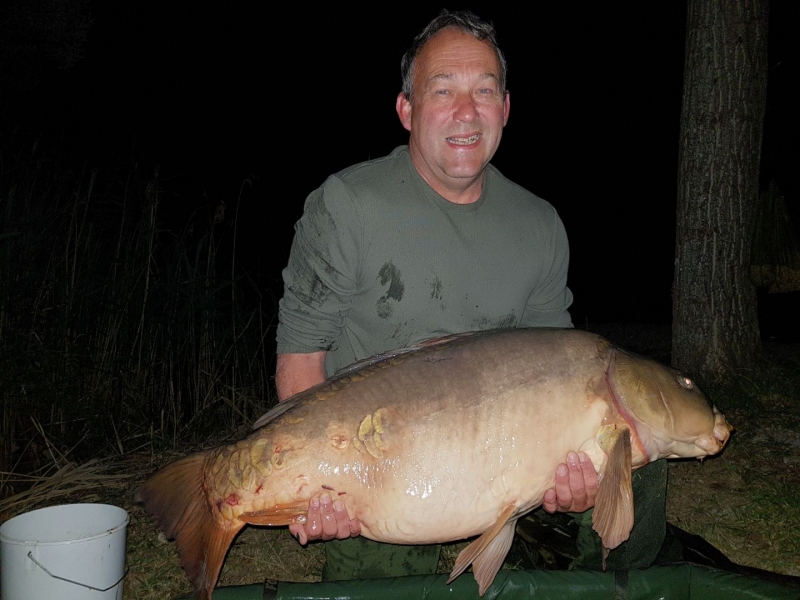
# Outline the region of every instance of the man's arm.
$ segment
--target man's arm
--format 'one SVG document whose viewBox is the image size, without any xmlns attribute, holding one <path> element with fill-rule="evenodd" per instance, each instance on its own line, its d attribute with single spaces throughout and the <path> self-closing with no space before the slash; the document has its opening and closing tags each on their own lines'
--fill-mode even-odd
<svg viewBox="0 0 800 600">
<path fill-rule="evenodd" d="M 325 368 L 325 358 L 327 353 L 323 351 L 301 354 L 277 353 L 277 365 L 275 379 L 278 397 L 279 401 L 283 401 L 296 394 L 325 381 L 326 377 Z"/>
<path fill-rule="evenodd" d="M 518 327 L 572 327 L 571 317 L 568 310 L 573 301 L 572 293 L 567 285 L 569 262 L 569 247 L 565 229 L 557 213 L 553 210 L 552 219 L 551 235 L 541 258 L 543 275 L 528 299 Z"/>
</svg>

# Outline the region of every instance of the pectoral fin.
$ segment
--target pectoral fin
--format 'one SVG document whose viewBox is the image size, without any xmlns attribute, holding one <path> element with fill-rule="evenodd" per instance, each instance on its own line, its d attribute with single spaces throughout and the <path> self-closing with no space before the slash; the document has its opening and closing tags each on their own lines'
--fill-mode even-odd
<svg viewBox="0 0 800 600">
<path fill-rule="evenodd" d="M 634 516 L 632 482 L 632 463 L 630 431 L 624 428 L 612 441 L 608 453 L 608 460 L 598 487 L 593 515 L 593 529 L 599 534 L 604 548 L 610 550 L 627 540 L 634 523 Z"/>
<path fill-rule="evenodd" d="M 272 526 L 282 526 L 305 522 L 308 511 L 308 500 L 279 504 L 263 510 L 243 513 L 237 519 L 251 525 Z"/>
<path fill-rule="evenodd" d="M 509 504 L 499 516 L 495 524 L 469 545 L 458 555 L 453 569 L 447 582 L 448 584 L 466 570 L 469 565 L 473 565 L 474 576 L 479 587 L 479 595 L 482 596 L 491 584 L 501 567 L 511 545 L 517 519 L 510 519 L 515 510 L 515 504 Z"/>
</svg>

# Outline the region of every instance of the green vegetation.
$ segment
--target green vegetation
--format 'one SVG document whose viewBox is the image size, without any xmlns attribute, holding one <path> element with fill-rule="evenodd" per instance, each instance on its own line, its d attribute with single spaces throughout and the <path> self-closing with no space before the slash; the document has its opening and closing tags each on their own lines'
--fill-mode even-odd
<svg viewBox="0 0 800 600">
<path fill-rule="evenodd" d="M 144 179 L 133 164 L 110 173 L 87 169 L 74 173 L 31 147 L 0 155 L 0 365 L 0 472 L 45 474 L 69 462 L 164 448 L 241 432 L 275 400 L 271 385 L 274 355 L 272 326 L 276 308 L 273 298 L 263 298 L 258 283 L 244 276 L 235 260 L 236 200 L 230 201 L 226 220 L 221 199 L 204 214 L 194 212 L 175 232 L 163 222 L 176 198 L 163 194 L 157 173 Z M 21 487 L 0 476 L 0 492 L 15 492 Z"/>
</svg>

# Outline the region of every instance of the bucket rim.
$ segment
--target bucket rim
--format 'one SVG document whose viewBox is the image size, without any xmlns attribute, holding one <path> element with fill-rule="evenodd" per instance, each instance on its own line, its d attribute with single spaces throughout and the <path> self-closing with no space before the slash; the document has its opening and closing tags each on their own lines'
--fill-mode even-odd
<svg viewBox="0 0 800 600">
<path fill-rule="evenodd" d="M 75 544 L 96 540 L 114 534 L 127 527 L 130 522 L 130 515 L 128 511 L 118 506 L 104 503 L 72 503 L 56 505 L 22 513 L 8 520 L 0 526 L 0 542 L 20 546 L 57 546 Z M 100 532 L 68 540 L 55 540 L 47 541 L 22 539 L 15 537 L 11 537 L 3 531 L 7 524 L 20 517 L 29 517 L 35 513 L 52 509 L 67 507 L 81 507 L 110 508 L 119 511 L 124 514 L 124 520 L 117 524 Z"/>
</svg>

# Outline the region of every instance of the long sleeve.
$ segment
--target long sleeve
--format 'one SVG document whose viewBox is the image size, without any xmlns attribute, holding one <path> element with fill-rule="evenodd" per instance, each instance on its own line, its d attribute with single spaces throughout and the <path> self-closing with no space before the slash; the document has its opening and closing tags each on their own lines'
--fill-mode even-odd
<svg viewBox="0 0 800 600">
<path fill-rule="evenodd" d="M 306 201 L 303 215 L 295 226 L 295 234 L 287 267 L 283 271 L 284 295 L 279 304 L 278 353 L 303 353 L 321 350 L 334 350 L 340 337 L 345 315 L 351 305 L 356 286 L 359 259 L 360 231 L 360 220 L 345 187 L 339 179 L 334 176 L 328 179 L 323 186 L 310 194 Z"/>
<path fill-rule="evenodd" d="M 562 222 L 553 209 L 552 235 L 547 251 L 541 258 L 544 262 L 543 275 L 539 283 L 529 297 L 519 327 L 572 327 L 571 317 L 568 310 L 573 300 L 573 296 L 567 285 L 567 281 L 569 261 L 569 247 L 566 232 Z"/>
</svg>

